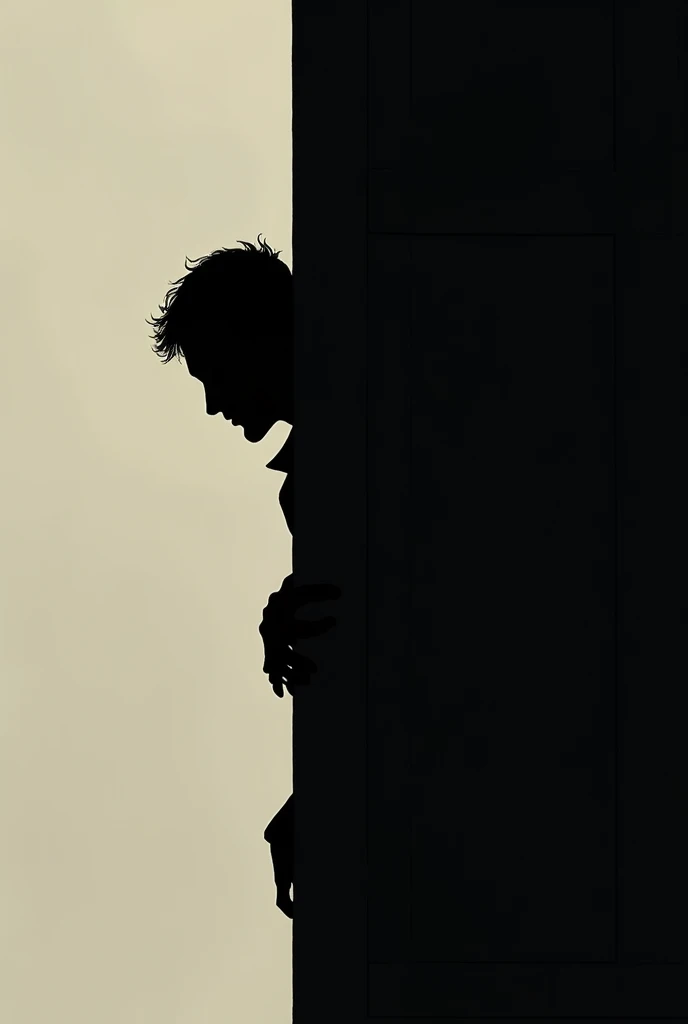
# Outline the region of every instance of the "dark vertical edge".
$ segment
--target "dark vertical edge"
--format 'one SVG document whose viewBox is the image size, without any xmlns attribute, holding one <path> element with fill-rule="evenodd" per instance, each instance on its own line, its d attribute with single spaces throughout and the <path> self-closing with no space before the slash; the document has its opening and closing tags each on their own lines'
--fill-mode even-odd
<svg viewBox="0 0 688 1024">
<path fill-rule="evenodd" d="M 407 290 L 409 329 L 407 336 L 406 363 L 406 378 L 408 382 L 407 399 L 407 419 L 408 431 L 406 440 L 409 464 L 407 527 L 411 544 L 415 535 L 412 515 L 413 499 L 413 383 L 411 354 L 414 346 L 414 299 L 412 264 L 414 253 L 414 239 L 409 235 L 407 251 Z M 407 853 L 409 885 L 408 924 L 409 947 L 415 951 L 414 923 L 413 854 L 413 810 L 409 805 L 407 823 L 408 847 Z M 413 0 L 408 0 L 408 82 L 409 136 L 416 131 L 414 103 L 413 48 Z M 408 671 L 404 689 L 407 720 L 407 764 L 412 772 L 414 767 L 413 731 L 411 719 L 413 705 L 412 692 L 414 677 L 414 660 L 412 654 L 408 661 Z M 409 558 L 407 563 L 408 581 L 407 593 L 409 605 L 407 613 L 407 623 L 413 624 L 413 559 Z M 407 221 L 410 213 L 410 226 L 412 230 L 416 228 L 416 213 L 407 194 Z M 409 794 L 416 792 L 412 783 L 409 787 Z"/>
<path fill-rule="evenodd" d="M 617 9 L 617 1 L 613 0 L 612 11 L 613 118 L 613 169 L 616 180 L 615 200 L 617 207 L 613 220 L 615 229 L 612 238 L 612 420 L 613 441 L 614 561 L 614 682 L 613 708 L 614 712 L 613 737 L 614 749 L 614 961 L 619 964 L 621 953 L 621 906 L 622 894 L 620 870 L 621 843 L 620 824 L 620 755 L 619 646 L 620 625 L 619 616 L 619 515 L 618 468 L 619 446 L 618 387 L 617 345 L 619 336 L 620 295 L 617 236 L 621 225 L 619 200 L 618 145 L 618 103 L 620 87 L 620 70 L 618 61 L 620 22 Z"/>
<path fill-rule="evenodd" d="M 411 127 L 416 127 L 412 123 L 414 112 L 414 95 L 413 90 L 414 86 L 413 69 L 413 6 L 414 0 L 408 0 L 408 76 L 409 92 L 408 96 L 409 108 L 409 120 L 411 123 Z"/>
<path fill-rule="evenodd" d="M 612 143 L 612 168 L 614 175 L 617 170 L 617 56 L 617 4 L 616 0 L 612 0 L 612 74 L 613 78 L 612 99 L 612 110 L 613 114 L 612 127 L 613 136 Z"/>
<path fill-rule="evenodd" d="M 685 106 L 686 100 L 684 84 L 682 80 L 682 60 L 685 43 L 685 0 L 679 0 L 676 4 L 676 47 L 675 86 L 673 124 L 672 190 L 671 201 L 671 233 L 675 236 L 685 235 L 686 219 L 686 173 Z"/>
<path fill-rule="evenodd" d="M 415 284 L 413 270 L 415 247 L 413 237 L 409 237 L 406 248 L 407 265 L 406 270 L 408 331 L 405 338 L 406 344 L 404 355 L 406 378 L 408 382 L 406 419 L 407 434 L 405 439 L 409 462 L 408 481 L 408 505 L 406 511 L 407 551 L 410 556 L 411 548 L 416 536 L 413 512 L 414 489 L 413 408 L 414 391 L 413 368 L 413 355 L 415 339 Z M 414 714 L 415 666 L 413 655 L 414 648 L 411 644 L 407 667 L 404 690 L 407 721 L 407 763 L 412 773 L 414 769 L 414 731 L 412 718 Z M 415 955 L 414 917 L 413 858 L 413 807 L 408 805 L 408 847 L 407 852 L 409 885 L 408 924 L 409 947 Z M 408 557 L 406 567 L 408 576 L 407 593 L 408 604 L 407 621 L 412 629 L 414 606 L 414 558 Z M 409 787 L 409 794 L 415 794 L 415 778 Z"/>
<path fill-rule="evenodd" d="M 369 887 L 370 813 L 370 748 L 371 739 L 370 720 L 371 716 L 370 685 L 370 612 L 369 608 L 370 574 L 369 540 L 371 535 L 370 526 L 370 381 L 368 350 L 370 331 L 369 295 L 370 291 L 370 193 L 369 177 L 371 164 L 370 155 L 371 150 L 370 139 L 370 71 L 371 23 L 370 0 L 366 0 L 365 7 L 366 40 L 365 49 L 365 162 L 367 187 L 365 193 L 365 272 L 366 367 L 364 391 L 365 413 L 365 456 L 366 460 L 365 475 L 366 486 L 365 507 L 365 640 L 365 735 L 366 757 L 365 812 L 365 848 L 366 880 Z M 370 1016 L 369 956 L 370 938 L 370 900 L 367 892 L 365 904 L 365 976 L 366 992 L 365 997 L 366 1017 Z"/>
<path fill-rule="evenodd" d="M 299 0 L 292 0 L 290 5 L 291 13 L 290 25 L 291 33 L 291 74 L 290 78 L 291 94 L 291 125 L 292 159 L 291 173 L 292 179 L 292 276 L 295 277 L 294 254 L 294 247 L 296 243 L 295 214 L 295 203 L 294 199 L 296 190 L 295 173 L 295 140 L 297 127 L 296 108 L 296 75 L 295 71 L 296 63 L 294 58 L 295 52 L 294 39 L 296 34 L 295 23 L 295 4 Z M 295 1020 L 294 999 L 294 994 L 296 982 L 295 973 L 296 956 L 294 930 L 292 926 L 291 949 L 291 1010 L 290 1019 L 293 1024 Z M 296 768 L 295 741 L 295 723 L 294 706 L 292 701 L 291 714 L 292 746 L 292 781 L 295 776 Z M 292 409 L 296 409 L 298 389 L 296 385 L 296 374 L 294 374 L 292 385 Z M 292 534 L 291 545 L 291 565 L 293 574 L 294 558 L 294 539 Z M 295 335 L 292 344 L 292 363 L 295 365 L 296 355 Z M 294 331 L 295 329 L 295 311 L 294 313 Z"/>
<path fill-rule="evenodd" d="M 682 2 L 679 0 L 676 4 L 676 38 L 677 42 L 676 55 L 676 78 L 678 84 L 681 78 L 681 50 L 683 45 L 682 22 Z"/>
<path fill-rule="evenodd" d="M 382 212 L 391 200 L 405 208 L 406 193 L 393 199 L 384 186 L 375 188 L 374 166 L 382 177 L 405 163 L 412 133 L 410 77 L 410 48 L 411 0 L 375 0 L 368 5 L 368 166 L 371 184 L 368 196 L 368 258 L 371 301 L 368 311 L 368 329 L 372 340 L 368 363 L 369 413 L 368 481 L 369 497 L 368 535 L 373 546 L 369 560 L 369 602 L 378 604 L 370 610 L 368 625 L 371 632 L 369 652 L 368 734 L 376 748 L 369 747 L 369 831 L 370 885 L 375 887 L 368 904 L 368 960 L 406 960 L 410 957 L 408 866 L 411 850 L 408 840 L 409 802 L 401 797 L 408 789 L 408 774 L 404 768 L 393 787 L 382 760 L 388 753 L 392 763 L 406 766 L 411 740 L 408 704 L 410 665 L 403 647 L 408 646 L 407 614 L 408 550 L 408 497 L 406 452 L 408 365 L 408 290 L 412 281 L 408 235 L 378 231 Z M 395 573 L 406 574 L 391 595 Z M 383 521 L 389 525 L 382 541 L 378 532 Z M 387 873 L 384 869 L 385 858 L 395 858 Z M 398 545 L 397 565 L 391 551 Z"/>
<path fill-rule="evenodd" d="M 298 690 L 293 700 L 293 746 L 295 858 L 292 984 L 294 1024 L 362 1024 L 366 1017 L 366 726 L 366 494 L 366 299 L 366 56 L 367 0 L 293 0 L 292 11 L 293 266 L 294 270 L 295 375 L 294 472 L 295 488 L 293 570 L 296 585 L 331 581 L 343 589 L 338 607 L 306 607 L 303 617 L 336 614 L 337 628 L 298 647 L 316 660 L 318 671 L 311 686 Z"/>
<path fill-rule="evenodd" d="M 614 961 L 619 964 L 620 952 L 620 852 L 621 846 L 619 828 L 620 789 L 619 778 L 620 765 L 619 742 L 619 717 L 620 713 L 619 690 L 619 633 L 620 629 L 618 592 L 619 588 L 619 519 L 620 513 L 618 483 L 618 458 L 619 444 L 617 355 L 618 333 L 618 298 L 617 238 L 615 234 L 612 238 L 612 283 L 613 291 L 612 310 L 613 322 L 612 345 L 612 409 L 613 457 L 614 535 L 614 731 L 614 832 L 615 884 Z"/>
</svg>

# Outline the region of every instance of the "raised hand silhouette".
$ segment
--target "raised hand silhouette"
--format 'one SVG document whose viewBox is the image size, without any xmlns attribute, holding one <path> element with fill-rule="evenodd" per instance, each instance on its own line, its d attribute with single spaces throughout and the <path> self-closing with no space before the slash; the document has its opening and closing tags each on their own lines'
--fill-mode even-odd
<svg viewBox="0 0 688 1024">
<path fill-rule="evenodd" d="M 331 584 L 312 584 L 295 587 L 292 574 L 285 578 L 280 590 L 270 595 L 259 630 L 263 641 L 265 655 L 263 670 L 267 675 L 276 695 L 281 698 L 284 694 L 284 687 L 293 697 L 296 686 L 309 684 L 311 675 L 318 670 L 314 660 L 294 650 L 294 640 L 321 635 L 336 624 L 336 617 L 329 616 L 314 620 L 296 619 L 295 612 L 307 604 L 336 599 L 341 596 L 341 589 Z"/>
</svg>

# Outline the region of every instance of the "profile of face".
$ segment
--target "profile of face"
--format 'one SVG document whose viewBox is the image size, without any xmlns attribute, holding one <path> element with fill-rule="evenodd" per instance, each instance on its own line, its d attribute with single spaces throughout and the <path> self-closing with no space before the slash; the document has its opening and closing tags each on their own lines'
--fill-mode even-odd
<svg viewBox="0 0 688 1024">
<path fill-rule="evenodd" d="M 244 363 L 232 365 L 226 361 L 196 352 L 185 356 L 187 368 L 191 376 L 199 380 L 204 386 L 207 414 L 212 416 L 220 413 L 235 426 L 242 427 L 246 440 L 252 443 L 260 442 L 280 419 L 290 422 L 289 410 L 290 386 L 288 379 L 265 373 Z"/>
</svg>

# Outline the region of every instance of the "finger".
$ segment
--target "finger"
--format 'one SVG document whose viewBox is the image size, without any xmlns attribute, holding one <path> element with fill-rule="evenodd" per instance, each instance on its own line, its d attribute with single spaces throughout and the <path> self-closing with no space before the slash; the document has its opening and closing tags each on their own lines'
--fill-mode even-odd
<svg viewBox="0 0 688 1024">
<path fill-rule="evenodd" d="M 296 637 L 302 639 L 320 635 L 333 627 L 336 624 L 337 620 L 333 615 L 316 620 L 309 620 L 293 619 L 293 632 Z"/>
<path fill-rule="evenodd" d="M 293 647 L 283 646 L 277 652 L 271 651 L 265 661 L 263 670 L 271 679 L 273 674 L 278 678 L 282 678 L 288 670 L 300 672 L 313 673 L 317 671 L 317 664 L 310 658 L 294 650 Z"/>
<path fill-rule="evenodd" d="M 293 588 L 292 599 L 295 606 L 300 607 L 305 604 L 311 602 L 335 599 L 341 596 L 341 589 L 335 585 L 329 584 L 309 584 Z"/>
<path fill-rule="evenodd" d="M 276 695 L 281 698 L 284 694 L 283 679 L 276 673 L 270 673 L 269 680 Z"/>
</svg>

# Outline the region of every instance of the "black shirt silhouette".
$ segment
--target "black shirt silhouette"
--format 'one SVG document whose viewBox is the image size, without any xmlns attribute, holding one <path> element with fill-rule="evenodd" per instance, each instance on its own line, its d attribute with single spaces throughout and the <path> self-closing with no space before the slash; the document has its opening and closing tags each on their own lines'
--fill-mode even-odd
<svg viewBox="0 0 688 1024">
<path fill-rule="evenodd" d="M 268 464 L 266 468 L 287 473 L 287 475 L 279 493 L 279 500 L 290 534 L 293 536 L 293 427 L 283 446 Z"/>
<path fill-rule="evenodd" d="M 293 908 L 290 890 L 293 883 L 294 865 L 293 849 L 294 843 L 293 793 L 264 830 L 264 839 L 270 844 L 277 894 L 277 906 L 288 916 L 293 918 Z M 279 501 L 290 533 L 293 538 L 293 428 L 283 446 L 271 461 L 267 464 L 267 468 L 287 473 L 287 475 L 279 493 Z"/>
</svg>

